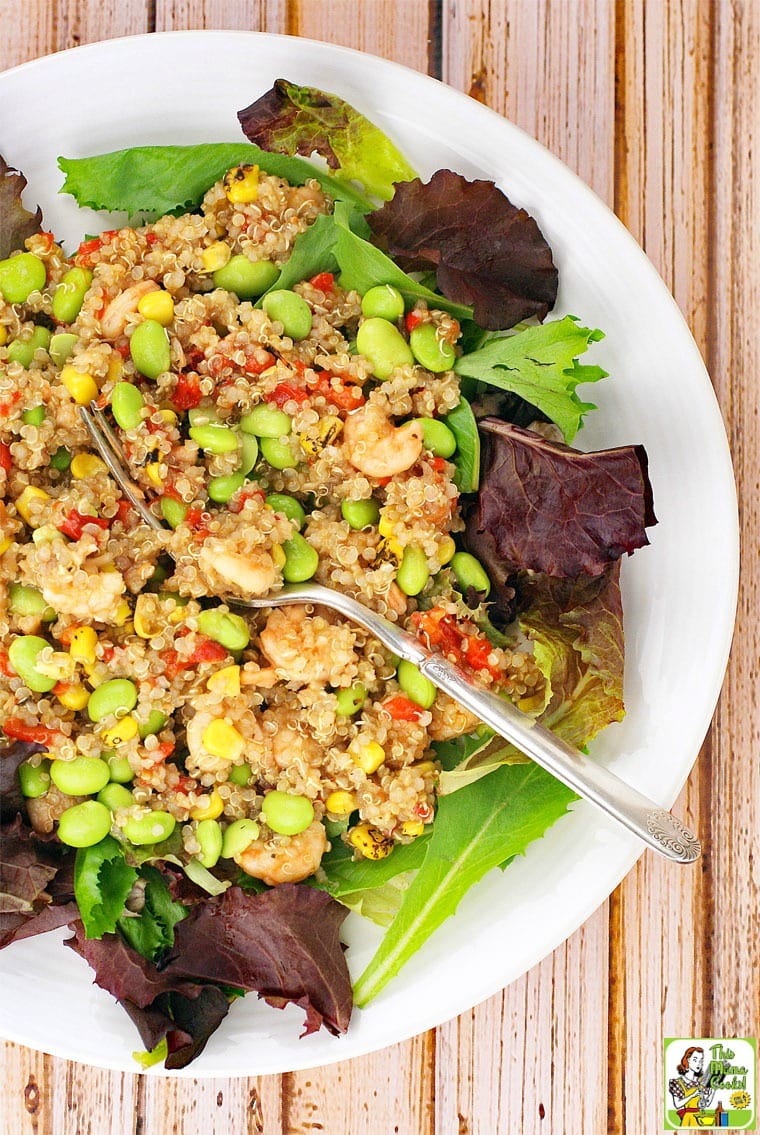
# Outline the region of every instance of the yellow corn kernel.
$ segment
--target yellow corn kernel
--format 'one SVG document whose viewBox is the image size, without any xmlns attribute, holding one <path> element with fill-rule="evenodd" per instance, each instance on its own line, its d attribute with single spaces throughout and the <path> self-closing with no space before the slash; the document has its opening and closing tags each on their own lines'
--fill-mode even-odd
<svg viewBox="0 0 760 1135">
<path fill-rule="evenodd" d="M 223 814 L 224 807 L 224 803 L 218 791 L 214 788 L 209 795 L 203 797 L 195 807 L 190 810 L 190 817 L 195 820 L 216 819 Z"/>
<path fill-rule="evenodd" d="M 325 807 L 327 812 L 332 815 L 339 816 L 349 816 L 357 807 L 357 801 L 353 794 L 345 790 L 336 790 L 329 794 L 325 801 Z"/>
<path fill-rule="evenodd" d="M 0 347 L 5 345 L 7 341 L 8 337 L 8 331 L 6 325 L 0 325 Z"/>
<path fill-rule="evenodd" d="M 155 487 L 161 489 L 164 483 L 161 474 L 161 461 L 152 461 L 145 468 L 146 474 L 148 478 Z"/>
<path fill-rule="evenodd" d="M 386 755 L 383 747 L 377 741 L 353 742 L 348 748 L 353 761 L 365 774 L 370 775 L 376 771 L 383 763 Z"/>
<path fill-rule="evenodd" d="M 223 718 L 218 718 L 211 721 L 202 734 L 202 744 L 211 755 L 233 762 L 242 756 L 245 748 L 245 740 L 236 728 Z"/>
<path fill-rule="evenodd" d="M 132 611 L 128 600 L 122 598 L 117 607 L 113 619 L 114 624 L 119 627 L 126 627 L 131 617 Z"/>
<path fill-rule="evenodd" d="M 415 838 L 424 833 L 424 823 L 419 820 L 410 820 L 408 821 L 404 821 L 400 826 L 401 833 L 405 836 Z"/>
<path fill-rule="evenodd" d="M 258 197 L 259 181 L 259 166 L 247 164 L 234 167 L 225 174 L 223 181 L 226 195 L 229 201 L 234 204 L 246 204 L 256 201 Z"/>
<path fill-rule="evenodd" d="M 225 266 L 231 257 L 231 248 L 223 242 L 219 241 L 210 245 L 203 251 L 202 256 L 203 271 L 207 273 L 212 273 Z"/>
<path fill-rule="evenodd" d="M 378 529 L 380 536 L 386 539 L 392 537 L 395 528 L 395 524 L 382 510 L 378 524 Z"/>
<path fill-rule="evenodd" d="M 272 547 L 271 552 L 272 559 L 276 567 L 281 568 L 285 565 L 286 559 L 286 555 L 281 545 L 277 544 Z"/>
<path fill-rule="evenodd" d="M 138 304 L 138 311 L 144 318 L 154 320 L 164 326 L 168 326 L 174 318 L 175 306 L 173 298 L 166 290 L 156 290 L 143 295 Z"/>
<path fill-rule="evenodd" d="M 158 411 L 163 423 L 171 426 L 176 425 L 179 416 L 173 411 L 169 409 L 162 409 Z"/>
<path fill-rule="evenodd" d="M 9 548 L 13 541 L 11 537 L 7 536 L 0 536 L 0 556 Z"/>
<path fill-rule="evenodd" d="M 92 627 L 84 625 L 78 627 L 70 634 L 69 643 L 69 654 L 76 661 L 93 666 L 96 661 L 97 634 Z"/>
<path fill-rule="evenodd" d="M 329 445 L 336 441 L 343 429 L 343 421 L 335 415 L 326 415 L 320 419 L 318 427 L 318 434 L 316 438 L 304 432 L 299 434 L 299 442 L 303 451 L 308 455 L 312 456 L 316 455 Z"/>
<path fill-rule="evenodd" d="M 113 746 L 133 739 L 138 733 L 138 723 L 135 717 L 131 715 L 127 715 L 119 720 L 115 725 L 101 732 L 102 739 L 106 745 Z"/>
<path fill-rule="evenodd" d="M 226 697 L 238 696 L 241 690 L 240 675 L 240 667 L 236 665 L 230 665 L 217 671 L 208 678 L 206 684 L 208 690 Z"/>
<path fill-rule="evenodd" d="M 413 767 L 414 771 L 420 775 L 427 775 L 436 773 L 437 771 L 436 767 L 433 761 L 429 760 L 425 760 L 414 763 Z"/>
<path fill-rule="evenodd" d="M 87 705 L 89 698 L 89 692 L 84 685 L 78 682 L 72 682 L 70 683 L 62 683 L 61 687 L 56 694 L 58 701 L 66 708 L 76 711 L 83 709 Z"/>
<path fill-rule="evenodd" d="M 399 567 L 403 557 L 403 549 L 397 540 L 382 537 L 377 546 L 377 563 L 390 562 Z"/>
<path fill-rule="evenodd" d="M 120 380 L 124 367 L 124 361 L 118 352 L 114 351 L 109 360 L 107 374 L 107 382 L 115 383 Z"/>
<path fill-rule="evenodd" d="M 32 525 L 30 505 L 33 500 L 47 500 L 51 498 L 44 490 L 32 485 L 27 485 L 16 499 L 15 503 L 17 511 L 26 523 Z"/>
<path fill-rule="evenodd" d="M 83 668 L 88 682 L 93 689 L 102 684 L 109 679 L 109 674 L 107 666 L 103 663 L 98 663 L 94 664 L 84 663 Z"/>
<path fill-rule="evenodd" d="M 456 543 L 450 536 L 446 536 L 438 546 L 438 558 L 441 565 L 444 565 L 450 562 L 456 552 Z"/>
<path fill-rule="evenodd" d="M 353 828 L 348 834 L 349 842 L 363 857 L 374 860 L 384 859 L 392 852 L 394 845 L 393 839 L 387 836 L 378 829 L 368 823 L 364 822 Z"/>
<path fill-rule="evenodd" d="M 86 405 L 98 397 L 99 389 L 95 379 L 89 374 L 80 372 L 73 365 L 67 365 L 62 368 L 60 376 L 63 383 L 76 403 L 80 405 Z"/>
<path fill-rule="evenodd" d="M 86 479 L 93 476 L 101 472 L 107 472 L 107 467 L 103 461 L 98 456 L 88 453 L 77 453 L 71 461 L 70 469 L 71 475 L 76 479 Z"/>
</svg>

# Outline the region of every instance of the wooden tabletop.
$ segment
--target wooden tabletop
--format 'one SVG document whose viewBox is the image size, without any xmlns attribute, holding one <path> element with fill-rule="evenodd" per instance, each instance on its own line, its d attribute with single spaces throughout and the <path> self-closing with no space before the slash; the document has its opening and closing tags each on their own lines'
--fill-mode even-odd
<svg viewBox="0 0 760 1135">
<path fill-rule="evenodd" d="M 704 854 L 699 868 L 684 871 L 648 853 L 603 907 L 563 946 L 519 981 L 463 1016 L 407 1043 L 325 1069 L 261 1078 L 177 1080 L 124 1075 L 77 1065 L 8 1043 L 0 1059 L 0 1123 L 3 1135 L 229 1134 L 442 1135 L 653 1133 L 662 1130 L 662 1039 L 666 1036 L 757 1036 L 760 1032 L 760 905 L 757 900 L 760 851 L 760 724 L 757 693 L 760 629 L 760 444 L 760 0 L 202 0 L 24 0 L 0 0 L 0 70 L 54 51 L 110 37 L 182 28 L 246 29 L 299 35 L 359 48 L 432 74 L 501 112 L 553 150 L 606 200 L 647 251 L 679 303 L 710 369 L 733 449 L 743 531 L 744 560 L 737 627 L 724 692 L 709 734 L 677 810 L 703 836 Z"/>
</svg>

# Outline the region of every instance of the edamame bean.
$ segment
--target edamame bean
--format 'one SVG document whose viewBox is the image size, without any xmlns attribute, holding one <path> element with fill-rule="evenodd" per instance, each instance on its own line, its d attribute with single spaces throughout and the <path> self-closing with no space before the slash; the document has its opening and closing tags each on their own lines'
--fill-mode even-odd
<svg viewBox="0 0 760 1135">
<path fill-rule="evenodd" d="M 61 815 L 58 826 L 58 837 L 65 845 L 80 848 L 89 847 L 101 842 L 111 830 L 111 812 L 104 804 L 94 800 L 89 800 L 66 809 Z"/>
<path fill-rule="evenodd" d="M 298 463 L 290 444 L 286 441 L 274 438 L 261 438 L 259 443 L 262 456 L 271 467 L 282 470 L 296 467 Z"/>
<path fill-rule="evenodd" d="M 283 542 L 282 546 L 286 559 L 285 563 L 282 568 L 282 574 L 286 582 L 303 582 L 312 578 L 317 570 L 319 559 L 317 552 L 300 533 L 294 533 L 291 538 Z"/>
<path fill-rule="evenodd" d="M 378 285 L 369 289 L 362 298 L 361 305 L 362 314 L 367 318 L 378 317 L 390 321 L 394 321 L 400 318 L 404 313 L 405 305 L 403 297 L 395 287 L 387 285 Z"/>
<path fill-rule="evenodd" d="M 142 393 L 133 383 L 121 381 L 116 383 L 111 394 L 111 407 L 114 418 L 119 426 L 125 430 L 132 430 L 138 427 L 142 419 L 142 413 L 145 403 Z"/>
<path fill-rule="evenodd" d="M 258 838 L 260 831 L 259 825 L 253 819 L 244 818 L 235 821 L 228 825 L 223 834 L 222 857 L 231 858 L 239 854 Z"/>
<path fill-rule="evenodd" d="M 26 761 L 18 766 L 18 776 L 22 794 L 25 798 L 36 799 L 46 794 L 49 789 L 51 781 L 49 761 L 44 761 L 37 765 L 33 765 Z"/>
<path fill-rule="evenodd" d="M 418 545 L 408 545 L 404 550 L 402 560 L 396 576 L 396 581 L 400 589 L 408 596 L 416 596 L 422 591 L 429 578 L 429 570 L 425 553 Z"/>
<path fill-rule="evenodd" d="M 200 406 L 198 407 L 191 407 L 187 412 L 187 416 L 191 426 L 219 423 L 219 418 L 215 407 L 211 406 Z"/>
<path fill-rule="evenodd" d="M 352 529 L 361 530 L 377 524 L 380 517 L 380 508 L 378 502 L 372 498 L 367 499 L 355 500 L 346 499 L 341 504 L 341 514 Z"/>
<path fill-rule="evenodd" d="M 246 476 L 251 473 L 255 466 L 259 452 L 259 447 L 257 438 L 250 434 L 241 433 L 239 436 L 240 452 L 239 472 Z"/>
<path fill-rule="evenodd" d="M 218 503 L 225 503 L 241 488 L 245 481 L 245 477 L 243 472 L 236 472 L 231 474 L 211 478 L 208 483 L 208 494 L 211 499 Z"/>
<path fill-rule="evenodd" d="M 70 796 L 96 795 L 110 780 L 110 770 L 108 764 L 100 758 L 82 756 L 67 760 L 53 760 L 50 769 L 50 776 L 54 784 L 62 792 Z"/>
<path fill-rule="evenodd" d="M 49 606 L 41 593 L 35 587 L 14 582 L 9 585 L 9 605 L 12 612 L 22 617 L 36 616 L 47 622 L 55 621 L 56 612 Z"/>
<path fill-rule="evenodd" d="M 245 432 L 259 437 L 280 438 L 289 435 L 292 428 L 292 420 L 289 415 L 276 407 L 261 402 L 240 419 L 240 428 Z"/>
<path fill-rule="evenodd" d="M 125 837 L 129 842 L 137 846 L 149 845 L 161 842 L 169 837 L 172 833 L 176 824 L 175 818 L 168 812 L 160 810 L 153 810 L 144 815 L 130 816 L 123 823 L 122 830 Z"/>
<path fill-rule="evenodd" d="M 397 678 L 400 687 L 410 700 L 427 710 L 432 706 L 436 698 L 437 690 L 433 683 L 423 675 L 415 665 L 405 660 L 400 660 L 397 670 Z"/>
<path fill-rule="evenodd" d="M 148 378 L 154 380 L 170 369 L 171 357 L 169 338 L 165 328 L 156 320 L 146 319 L 135 327 L 130 340 L 130 355 L 137 371 Z"/>
<path fill-rule="evenodd" d="M 114 782 L 108 782 L 98 793 L 96 799 L 107 807 L 109 811 L 114 812 L 121 808 L 131 807 L 135 803 L 133 794 L 122 784 Z"/>
<path fill-rule="evenodd" d="M 46 417 L 46 411 L 44 406 L 40 405 L 22 412 L 22 423 L 38 427 L 43 423 Z"/>
<path fill-rule="evenodd" d="M 29 368 L 33 361 L 36 350 L 41 348 L 47 351 L 51 338 L 51 333 L 47 328 L 39 326 L 34 328 L 29 338 L 15 340 L 8 346 L 8 361 L 17 362 L 25 368 Z"/>
<path fill-rule="evenodd" d="M 364 320 L 359 327 L 356 340 L 358 352 L 366 357 L 371 364 L 373 376 L 381 380 L 387 379 L 396 368 L 414 364 L 414 357 L 408 344 L 395 325 L 382 318 L 373 317 Z"/>
<path fill-rule="evenodd" d="M 216 607 L 202 611 L 198 616 L 197 622 L 199 631 L 231 652 L 244 649 L 250 641 L 250 633 L 244 618 L 230 612 L 225 612 Z"/>
<path fill-rule="evenodd" d="M 129 783 L 133 780 L 134 774 L 127 756 L 120 756 L 107 750 L 105 753 L 101 753 L 101 759 L 104 759 L 108 765 L 110 781 L 121 785 Z"/>
<path fill-rule="evenodd" d="M 416 420 L 422 425 L 423 433 L 423 444 L 425 449 L 440 457 L 449 458 L 455 453 L 457 446 L 456 438 L 453 432 L 443 421 L 430 418 L 420 418 Z"/>
<path fill-rule="evenodd" d="M 122 716 L 135 707 L 138 695 L 135 683 L 128 679 L 118 678 L 109 680 L 96 687 L 91 694 L 88 704 L 88 714 L 91 720 L 96 723 L 111 715 Z"/>
<path fill-rule="evenodd" d="M 365 687 L 359 683 L 349 688 L 341 689 L 336 692 L 336 709 L 335 711 L 338 716 L 352 716 L 361 710 L 367 698 L 367 691 Z"/>
<path fill-rule="evenodd" d="M 80 311 L 92 280 L 92 271 L 79 267 L 72 267 L 64 276 L 54 292 L 52 303 L 52 312 L 55 319 L 58 323 L 70 324 L 74 322 Z"/>
<path fill-rule="evenodd" d="M 314 809 L 312 803 L 307 797 L 274 790 L 264 796 L 261 815 L 265 823 L 276 833 L 286 835 L 293 835 L 298 834 L 308 828 L 314 819 Z"/>
<path fill-rule="evenodd" d="M 24 303 L 32 293 L 41 290 L 45 285 L 47 277 L 45 265 L 38 257 L 28 251 L 4 260 L 0 261 L 0 292 L 8 304 Z"/>
<path fill-rule="evenodd" d="M 215 818 L 198 821 L 195 833 L 200 847 L 200 853 L 196 856 L 204 867 L 209 869 L 214 867 L 222 854 L 223 838 L 221 826 Z"/>
<path fill-rule="evenodd" d="M 228 772 L 228 781 L 239 786 L 246 786 L 250 783 L 251 777 L 251 770 L 247 764 L 233 765 Z"/>
<path fill-rule="evenodd" d="M 180 501 L 173 497 L 162 496 L 159 502 L 161 513 L 164 519 L 172 529 L 176 529 L 184 520 L 188 511 L 188 506 L 182 501 Z"/>
<path fill-rule="evenodd" d="M 306 520 L 306 514 L 300 502 L 295 498 L 287 494 L 277 493 L 271 493 L 266 498 L 265 503 L 276 512 L 281 512 L 298 527 L 299 531 L 303 528 Z"/>
<path fill-rule="evenodd" d="M 56 366 L 62 367 L 66 361 L 71 355 L 77 342 L 77 334 L 66 332 L 53 334 L 49 342 L 48 352 L 51 359 Z"/>
<path fill-rule="evenodd" d="M 147 736 L 159 733 L 166 723 L 166 714 L 158 710 L 151 710 L 145 723 L 139 724 L 139 737 L 144 740 Z"/>
<path fill-rule="evenodd" d="M 72 457 L 71 452 L 61 445 L 52 456 L 50 462 L 51 467 L 61 472 L 67 471 L 71 463 Z"/>
<path fill-rule="evenodd" d="M 306 338 L 312 329 L 312 313 L 308 304 L 301 296 L 294 292 L 282 289 L 270 292 L 265 296 L 262 305 L 264 309 L 271 319 L 280 322 L 283 326 L 283 331 L 285 335 L 295 340 L 300 340 Z"/>
<path fill-rule="evenodd" d="M 471 587 L 477 592 L 482 593 L 487 597 L 490 592 L 491 584 L 487 573 L 477 558 L 466 552 L 456 552 L 450 562 L 451 569 L 460 588 L 464 591 Z"/>
<path fill-rule="evenodd" d="M 267 260 L 251 261 L 246 255 L 238 254 L 232 256 L 225 265 L 214 272 L 212 277 L 215 286 L 236 294 L 240 300 L 249 300 L 259 297 L 275 283 L 280 274 L 280 269 L 273 263 Z"/>
<path fill-rule="evenodd" d="M 235 451 L 239 445 L 238 435 L 231 429 L 221 424 L 210 423 L 201 425 L 193 425 L 189 430 L 189 436 L 198 443 L 201 448 L 213 454 L 219 455 Z"/>
<path fill-rule="evenodd" d="M 434 373 L 440 373 L 450 369 L 453 365 L 456 358 L 455 350 L 449 342 L 440 338 L 433 323 L 423 323 L 417 325 L 410 333 L 409 344 L 415 359 L 426 369 Z"/>
<path fill-rule="evenodd" d="M 11 665 L 17 674 L 31 691 L 43 693 L 49 691 L 55 686 L 57 679 L 46 676 L 36 669 L 36 665 L 39 654 L 51 645 L 44 639 L 35 635 L 23 635 L 14 639 L 8 649 L 8 657 Z"/>
</svg>

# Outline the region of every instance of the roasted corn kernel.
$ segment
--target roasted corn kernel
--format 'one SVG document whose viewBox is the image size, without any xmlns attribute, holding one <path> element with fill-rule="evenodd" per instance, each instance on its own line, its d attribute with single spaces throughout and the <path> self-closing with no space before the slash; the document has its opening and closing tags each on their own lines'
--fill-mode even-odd
<svg viewBox="0 0 760 1135">
<path fill-rule="evenodd" d="M 138 721 L 131 715 L 127 715 L 119 720 L 115 725 L 103 731 L 101 736 L 105 744 L 109 746 L 114 746 L 132 739 L 138 734 Z"/>
<path fill-rule="evenodd" d="M 353 828 L 348 834 L 349 843 L 365 858 L 376 860 L 385 858 L 392 852 L 394 845 L 394 840 L 369 823 L 365 822 Z"/>
<path fill-rule="evenodd" d="M 329 794 L 325 801 L 325 808 L 328 813 L 335 816 L 349 816 L 357 807 L 357 803 L 356 799 L 352 793 L 345 790 L 336 790 Z"/>
<path fill-rule="evenodd" d="M 259 166 L 247 164 L 234 167 L 227 171 L 223 180 L 226 195 L 229 201 L 234 204 L 246 204 L 256 201 L 258 197 L 259 181 Z"/>
</svg>

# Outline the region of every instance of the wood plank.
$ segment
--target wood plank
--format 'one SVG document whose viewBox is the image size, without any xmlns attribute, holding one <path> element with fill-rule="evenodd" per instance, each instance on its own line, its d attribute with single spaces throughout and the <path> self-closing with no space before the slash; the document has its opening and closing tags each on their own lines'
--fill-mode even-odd
<svg viewBox="0 0 760 1135">
<path fill-rule="evenodd" d="M 394 0 L 367 0 L 357 4 L 355 0 L 289 0 L 287 33 L 362 50 L 422 71 L 428 71 L 428 39 L 431 5 L 425 0 L 404 0 L 403 4 Z"/>
<path fill-rule="evenodd" d="M 287 0 L 156 0 L 155 13 L 156 31 L 165 31 L 195 29 L 211 29 L 261 31 L 283 34 L 287 27 Z"/>
<path fill-rule="evenodd" d="M 75 3 L 51 2 L 44 0 L 28 0 L 23 7 L 23 18 L 19 18 L 20 7 L 11 0 L 1 0 L 0 9 L 3 19 L 3 35 L 0 39 L 0 71 L 43 55 L 103 39 L 142 33 L 149 30 L 146 4 L 120 3 L 116 0 L 104 3 L 99 0 L 79 0 Z"/>
</svg>

